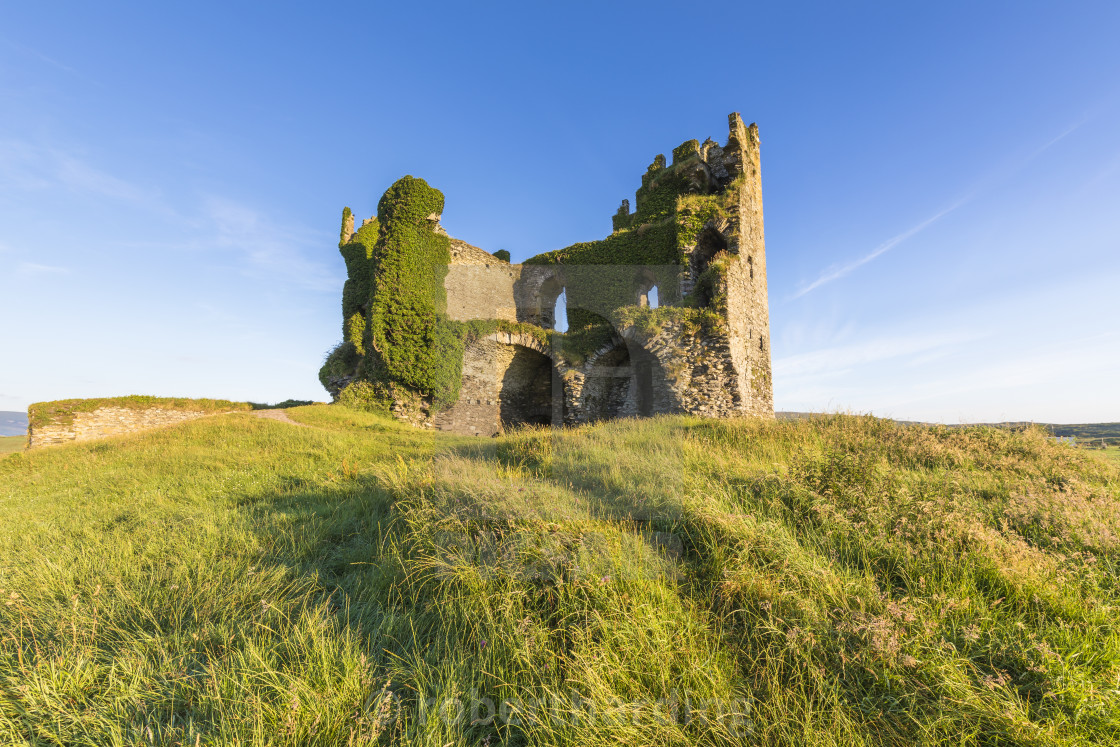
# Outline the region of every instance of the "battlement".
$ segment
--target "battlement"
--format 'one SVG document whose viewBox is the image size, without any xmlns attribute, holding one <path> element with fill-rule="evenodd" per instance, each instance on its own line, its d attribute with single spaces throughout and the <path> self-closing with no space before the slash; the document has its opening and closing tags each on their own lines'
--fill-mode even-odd
<svg viewBox="0 0 1120 747">
<path fill-rule="evenodd" d="M 630 228 L 636 221 L 647 222 L 651 218 L 663 217 L 665 194 L 656 194 L 658 187 L 668 187 L 673 196 L 688 194 L 713 194 L 726 190 L 734 180 L 759 162 L 757 125 L 745 126 L 739 113 L 731 113 L 729 117 L 729 131 L 726 145 L 721 146 L 709 137 L 702 143 L 694 139 L 686 141 L 672 150 L 672 164 L 667 164 L 664 154 L 658 154 L 642 176 L 642 183 L 635 196 L 636 210 L 631 214 L 629 200 L 623 200 L 624 211 L 621 207 L 612 218 L 612 230 L 616 231 Z"/>
</svg>

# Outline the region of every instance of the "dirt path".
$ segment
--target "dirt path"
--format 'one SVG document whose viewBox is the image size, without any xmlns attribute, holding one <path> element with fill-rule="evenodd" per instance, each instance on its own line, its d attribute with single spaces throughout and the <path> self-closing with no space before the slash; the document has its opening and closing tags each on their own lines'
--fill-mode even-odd
<svg viewBox="0 0 1120 747">
<path fill-rule="evenodd" d="M 292 420 L 287 414 L 285 410 L 279 409 L 270 409 L 268 410 L 258 410 L 253 412 L 253 415 L 260 418 L 270 419 L 290 424 L 299 427 L 312 427 Z"/>
</svg>

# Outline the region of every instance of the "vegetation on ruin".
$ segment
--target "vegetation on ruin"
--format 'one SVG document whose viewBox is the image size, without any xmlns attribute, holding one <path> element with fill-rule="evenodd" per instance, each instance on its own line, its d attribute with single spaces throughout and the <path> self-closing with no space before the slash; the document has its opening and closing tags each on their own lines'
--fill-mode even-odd
<svg viewBox="0 0 1120 747">
<path fill-rule="evenodd" d="M 393 184 L 379 200 L 377 218 L 360 226 L 350 239 L 346 228 L 353 219 L 349 207 L 343 210 L 340 250 L 346 263 L 347 277 L 343 293 L 343 341 L 329 353 L 318 376 L 325 387 L 335 378 L 355 376 L 374 385 L 383 401 L 387 392 L 401 388 L 431 399 L 437 410 L 455 401 L 460 386 L 463 330 L 447 318 L 444 282 L 450 257 L 450 238 L 434 229 L 444 203 L 443 195 L 424 181 L 407 175 Z"/>
<path fill-rule="evenodd" d="M 499 322 L 465 324 L 451 321 L 446 314 L 446 292 L 443 282 L 450 257 L 448 236 L 433 230 L 432 219 L 443 212 L 443 194 L 411 175 L 398 180 L 381 198 L 377 218 L 349 232 L 354 217 L 349 207 L 343 210 L 340 248 L 348 271 L 343 293 L 343 339 L 327 356 L 318 375 L 323 386 L 335 392 L 342 382 L 366 381 L 374 386 L 359 386 L 347 396 L 351 406 L 384 410 L 394 399 L 418 397 L 426 402 L 423 408 L 438 411 L 455 403 L 461 385 L 463 347 L 485 330 L 497 331 Z M 659 154 L 642 179 L 634 215 L 622 210 L 614 217 L 615 231 L 603 240 L 579 243 L 527 259 L 525 265 L 563 265 L 569 328 L 564 335 L 525 324 L 522 332 L 538 338 L 570 363 L 578 364 L 613 339 L 616 325 L 637 316 L 645 327 L 680 317 L 690 323 L 709 324 L 708 314 L 630 311 L 637 306 L 636 288 L 645 281 L 657 286 L 662 306 L 719 306 L 724 300 L 726 261 L 709 263 L 689 297 L 679 299 L 680 274 L 687 271 L 685 249 L 696 245 L 704 228 L 726 218 L 741 182 L 736 181 L 717 194 L 709 194 L 697 141 L 691 139 L 675 149 L 671 166 Z M 509 262 L 509 252 L 500 249 L 494 256 Z"/>
<path fill-rule="evenodd" d="M 525 265 L 563 265 L 566 284 L 569 330 L 574 332 L 609 325 L 608 321 L 625 324 L 632 317 L 640 317 L 646 326 L 659 322 L 666 312 L 659 315 L 637 310 L 635 290 L 640 279 L 635 272 L 649 272 L 659 290 L 661 305 L 716 306 L 723 301 L 727 261 L 713 262 L 702 273 L 693 292 L 683 299 L 676 295 L 681 273 L 687 266 L 686 247 L 696 246 L 705 227 L 727 218 L 741 183 L 738 179 L 716 194 L 703 194 L 708 185 L 698 182 L 695 169 L 700 165 L 698 141 L 691 140 L 674 149 L 674 164 L 665 167 L 664 156 L 659 156 L 650 167 L 637 194 L 637 211 L 630 216 L 615 215 L 615 232 L 603 240 L 579 243 L 527 259 Z"/>
<path fill-rule="evenodd" d="M 904 426 L 874 418 L 834 416 L 772 422 L 664 417 L 476 440 L 405 428 L 380 415 L 323 405 L 289 411 L 307 429 L 239 414 L 194 421 L 164 430 L 7 456 L 0 470 L 0 742 L 42 744 L 441 745 L 1113 745 L 1120 739 L 1120 469 L 1094 453 L 1054 442 L 1041 430 Z"/>
<path fill-rule="evenodd" d="M 450 258 L 450 238 L 434 230 L 434 221 L 443 213 L 444 199 L 442 193 L 428 185 L 424 180 L 406 176 L 394 183 L 384 194 L 378 204 L 379 239 L 373 249 L 367 337 L 369 341 L 365 363 L 366 374 L 370 381 L 397 384 L 432 397 L 437 407 L 455 402 L 461 380 L 462 338 L 446 316 L 446 291 L 443 284 Z"/>
<path fill-rule="evenodd" d="M 342 303 L 343 317 L 346 323 L 344 330 L 344 339 L 352 342 L 360 347 L 362 336 L 360 332 L 355 336 L 349 326 L 352 318 L 356 315 L 363 319 L 368 312 L 368 308 L 372 279 L 372 261 L 373 251 L 379 236 L 379 226 L 377 218 L 357 228 L 352 239 L 344 243 L 340 241 L 340 252 L 343 256 L 347 272 L 347 280 L 344 285 Z M 350 216 L 350 208 L 344 210 L 344 225 Z"/>
<path fill-rule="evenodd" d="M 619 310 L 617 314 L 619 320 L 623 325 L 635 327 L 646 335 L 653 335 L 666 328 L 669 324 L 677 325 L 683 333 L 691 335 L 706 333 L 726 325 L 725 320 L 718 314 L 707 308 L 700 309 L 684 306 L 660 306 L 656 308 L 631 306 Z"/>
<path fill-rule="evenodd" d="M 141 410 L 153 408 L 202 412 L 226 412 L 252 409 L 251 403 L 212 399 L 170 398 L 139 395 L 119 397 L 59 400 L 32 404 L 28 409 L 29 424 L 33 428 L 39 428 L 51 424 L 72 424 L 74 413 L 91 412 L 103 407 L 110 407 Z"/>
</svg>

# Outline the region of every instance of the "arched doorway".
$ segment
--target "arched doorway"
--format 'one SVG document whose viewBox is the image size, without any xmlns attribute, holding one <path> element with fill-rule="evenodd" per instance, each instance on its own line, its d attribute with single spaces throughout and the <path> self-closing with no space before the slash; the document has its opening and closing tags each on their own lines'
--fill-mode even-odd
<svg viewBox="0 0 1120 747">
<path fill-rule="evenodd" d="M 499 414 L 503 428 L 519 425 L 562 425 L 565 415 L 563 384 L 551 359 L 542 353 L 520 345 L 514 345 L 512 360 L 503 374 L 499 396 Z"/>
</svg>

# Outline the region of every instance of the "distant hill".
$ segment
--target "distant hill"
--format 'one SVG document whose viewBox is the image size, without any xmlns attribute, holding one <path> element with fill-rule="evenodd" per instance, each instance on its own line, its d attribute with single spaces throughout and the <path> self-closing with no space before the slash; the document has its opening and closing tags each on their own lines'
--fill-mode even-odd
<svg viewBox="0 0 1120 747">
<path fill-rule="evenodd" d="M 1055 436 L 1074 437 L 1081 439 L 1098 439 L 1103 438 L 1120 439 L 1120 423 L 1093 423 L 1089 424 L 1041 424 L 1052 432 Z"/>
<path fill-rule="evenodd" d="M 0 411 L 0 436 L 14 436 L 25 435 L 28 427 L 28 421 L 26 412 L 6 411 Z"/>
<path fill-rule="evenodd" d="M 1013 422 L 954 424 L 947 424 L 953 426 L 978 425 L 986 425 L 994 427 L 1017 429 L 1030 425 L 1036 425 L 1046 428 L 1055 436 L 1062 437 L 1073 437 L 1084 440 L 1105 439 L 1111 442 L 1120 442 L 1120 422 L 1106 423 L 1072 424 L 1056 424 L 1037 422 L 1015 421 Z M 774 413 L 778 419 L 787 420 L 807 418 L 821 413 L 785 411 L 778 411 Z M 904 424 L 914 424 L 929 425 L 933 424 L 916 421 L 895 421 Z"/>
</svg>

